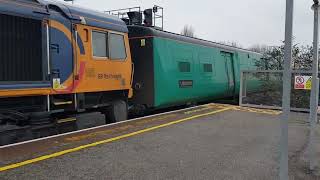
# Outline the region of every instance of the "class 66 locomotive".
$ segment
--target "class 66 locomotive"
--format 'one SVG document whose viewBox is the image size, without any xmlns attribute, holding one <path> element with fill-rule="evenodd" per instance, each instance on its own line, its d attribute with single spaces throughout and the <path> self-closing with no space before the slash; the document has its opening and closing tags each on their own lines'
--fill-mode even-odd
<svg viewBox="0 0 320 180">
<path fill-rule="evenodd" d="M 206 101 L 220 98 L 236 96 L 239 89 L 239 82 L 240 70 L 255 68 L 253 61 L 259 59 L 261 55 L 246 50 L 163 31 L 163 19 L 160 20 L 161 26 L 155 26 L 155 22 L 162 16 L 157 15 L 158 10 L 163 12 L 162 7 L 156 7 L 142 11 L 138 10 L 127 13 L 119 13 L 115 16 L 111 14 L 90 10 L 51 0 L 2 0 L 0 6 L 0 145 L 56 134 L 75 122 L 84 114 L 97 113 L 105 118 L 105 123 L 119 122 L 127 119 L 129 110 L 135 112 L 142 112 L 185 104 Z M 142 13 L 146 19 L 142 21 Z M 124 14 L 128 17 L 119 17 Z M 86 118 L 90 121 L 95 119 Z"/>
<path fill-rule="evenodd" d="M 71 122 L 76 120 L 76 115 L 87 112 L 100 112 L 106 115 L 106 123 L 119 121 L 127 119 L 127 100 L 133 95 L 131 84 L 133 79 L 131 58 L 127 25 L 118 18 L 101 13 L 53 1 L 31 0 L 3 0 L 0 5 L 0 141 L 2 145 L 14 140 L 14 138 L 27 139 L 46 136 L 56 130 L 58 125 L 64 122 Z"/>
</svg>

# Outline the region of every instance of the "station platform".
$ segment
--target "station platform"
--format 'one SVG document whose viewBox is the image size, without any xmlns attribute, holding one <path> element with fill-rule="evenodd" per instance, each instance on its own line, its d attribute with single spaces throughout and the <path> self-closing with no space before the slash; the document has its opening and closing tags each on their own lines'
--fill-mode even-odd
<svg viewBox="0 0 320 180">
<path fill-rule="evenodd" d="M 272 110 L 264 110 L 219 104 L 208 104 L 201 106 L 175 111 L 127 121 L 111 125 L 107 125 L 80 131 L 7 146 L 0 147 L 0 179 L 220 179 L 234 180 L 245 179 L 278 179 L 278 168 L 280 131 L 280 124 L 279 119 L 281 112 Z M 290 179 L 318 179 L 307 172 L 307 145 L 309 133 L 307 120 L 308 114 L 292 112 L 289 124 L 289 155 Z"/>
</svg>

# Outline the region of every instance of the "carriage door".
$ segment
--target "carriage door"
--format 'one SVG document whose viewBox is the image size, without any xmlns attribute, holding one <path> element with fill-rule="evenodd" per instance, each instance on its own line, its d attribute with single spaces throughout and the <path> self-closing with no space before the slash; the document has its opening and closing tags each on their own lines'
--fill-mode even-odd
<svg viewBox="0 0 320 180">
<path fill-rule="evenodd" d="M 228 82 L 227 86 L 228 90 L 227 91 L 227 95 L 233 96 L 234 95 L 235 87 L 234 73 L 234 69 L 232 55 L 231 53 L 224 53 L 226 52 L 222 53 L 223 56 L 225 60 L 226 73 Z"/>
</svg>

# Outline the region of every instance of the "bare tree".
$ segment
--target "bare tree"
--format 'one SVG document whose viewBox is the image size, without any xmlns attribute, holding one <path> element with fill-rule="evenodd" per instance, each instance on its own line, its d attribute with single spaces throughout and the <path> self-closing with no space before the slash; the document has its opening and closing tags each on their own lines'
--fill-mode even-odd
<svg viewBox="0 0 320 180">
<path fill-rule="evenodd" d="M 254 45 L 249 48 L 249 50 L 260 53 L 264 53 L 272 49 L 272 47 L 270 46 L 264 45 L 256 44 Z"/>
<path fill-rule="evenodd" d="M 187 36 L 190 37 L 195 37 L 195 32 L 194 28 L 190 25 L 185 25 L 182 31 L 181 30 L 181 35 Z"/>
<path fill-rule="evenodd" d="M 261 60 L 257 60 L 256 65 L 259 69 L 268 70 L 283 70 L 284 52 L 284 44 L 280 45 L 282 46 L 277 46 L 269 47 L 264 51 Z M 293 61 L 292 64 L 295 70 L 310 70 L 312 66 L 312 60 L 313 50 L 312 46 L 300 46 L 297 44 L 293 44 L 292 57 Z"/>
<path fill-rule="evenodd" d="M 258 93 L 256 97 L 252 99 L 255 103 L 257 103 L 273 105 L 275 99 L 281 99 L 281 94 L 279 90 L 282 88 L 282 76 L 277 73 L 258 73 L 254 75 L 262 82 L 260 89 L 264 90 L 263 94 Z M 269 47 L 263 54 L 262 58 L 256 60 L 255 64 L 258 69 L 263 70 L 283 70 L 284 54 L 284 44 L 277 46 Z M 312 62 L 313 50 L 312 46 L 305 46 L 297 44 L 294 44 L 292 50 L 292 65 L 295 70 L 312 70 Z M 310 91 L 291 91 L 291 106 L 294 107 L 309 108 L 310 98 Z"/>
</svg>

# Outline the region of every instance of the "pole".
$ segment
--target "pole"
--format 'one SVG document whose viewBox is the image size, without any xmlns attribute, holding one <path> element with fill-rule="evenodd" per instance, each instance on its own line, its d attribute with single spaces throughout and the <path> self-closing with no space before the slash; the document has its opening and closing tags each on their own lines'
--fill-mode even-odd
<svg viewBox="0 0 320 180">
<path fill-rule="evenodd" d="M 292 49 L 292 42 L 293 20 L 293 10 L 294 0 L 286 0 L 286 12 L 285 35 L 285 43 L 284 62 L 283 83 L 282 106 L 283 114 L 282 112 L 281 127 L 280 152 L 281 152 L 280 163 L 280 170 L 279 174 L 280 180 L 288 180 L 288 127 L 288 123 L 290 112 L 290 105 L 291 83 L 291 75 L 292 77 L 291 71 Z"/>
<path fill-rule="evenodd" d="M 319 51 L 318 53 L 319 45 L 319 5 L 320 4 L 316 3 L 311 7 L 314 11 L 314 25 L 313 54 L 312 75 L 312 85 L 310 101 L 310 112 L 309 116 L 310 128 L 309 146 L 310 160 L 310 169 L 311 171 L 315 170 L 317 163 L 316 165 L 315 136 L 315 131 L 317 118 L 318 100 L 319 94 L 318 87 L 319 89 L 318 68 L 318 61 Z"/>
</svg>

